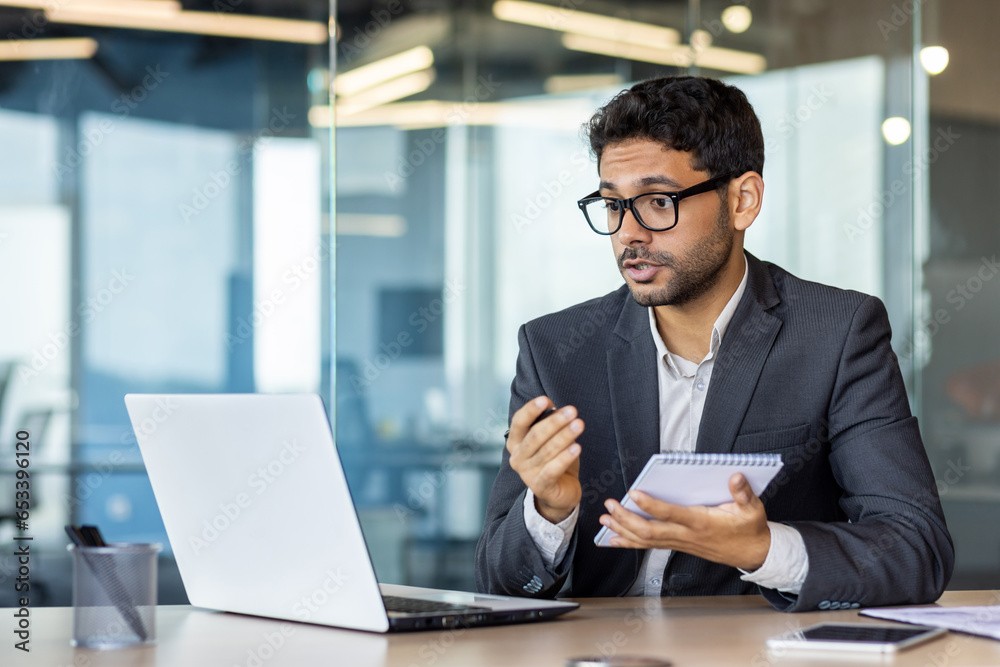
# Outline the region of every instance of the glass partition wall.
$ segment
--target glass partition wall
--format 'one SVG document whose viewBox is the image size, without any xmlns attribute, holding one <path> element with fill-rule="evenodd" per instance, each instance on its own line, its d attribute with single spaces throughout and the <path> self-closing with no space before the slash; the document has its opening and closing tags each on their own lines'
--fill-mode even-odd
<svg viewBox="0 0 1000 667">
<path fill-rule="evenodd" d="M 69 570 L 64 523 L 96 523 L 110 540 L 167 541 L 124 405 L 127 392 L 328 391 L 330 373 L 323 370 L 331 348 L 329 273 L 330 150 L 328 134 L 309 125 L 309 108 L 327 101 L 325 77 L 329 69 L 329 7 L 320 2 L 117 1 L 0 3 L 0 172 L 0 300 L 5 315 L 0 351 L 0 605 L 13 605 L 13 534 L 32 536 L 32 604 L 69 604 Z M 30 435 L 30 499 L 27 510 L 18 508 L 14 493 L 15 437 L 19 431 Z M 161 602 L 186 600 L 168 548 L 161 564 Z M 159 417 L 169 418 L 171 406 L 166 402 Z"/>
<path fill-rule="evenodd" d="M 596 170 L 579 130 L 594 109 L 627 84 L 662 73 L 699 73 L 726 79 L 745 89 L 762 120 L 767 149 L 765 209 L 746 237 L 750 251 L 807 278 L 875 294 L 887 303 L 897 351 L 959 549 L 954 586 L 995 586 L 1000 578 L 1000 533 L 978 527 L 1000 497 L 997 338 L 996 226 L 985 198 L 999 177 L 996 55 L 987 32 L 1000 16 L 995 2 L 792 1 L 541 2 L 341 3 L 336 86 L 337 224 L 337 429 L 378 562 L 386 579 L 441 586 L 472 587 L 472 558 L 486 496 L 502 450 L 518 326 L 529 319 L 608 292 L 621 284 L 606 242 L 589 231 L 574 202 L 596 187 Z"/>
<path fill-rule="evenodd" d="M 114 540 L 166 540 L 123 405 L 124 392 L 320 392 L 327 404 L 376 569 L 383 581 L 472 589 L 472 554 L 503 445 L 518 326 L 529 319 L 607 292 L 621 284 L 606 241 L 589 231 L 574 202 L 595 188 L 596 171 L 580 129 L 593 110 L 630 82 L 665 73 L 698 73 L 727 79 L 746 91 L 761 118 L 766 139 L 765 208 L 746 238 L 750 251 L 803 277 L 878 295 L 888 306 L 898 353 L 959 552 L 953 587 L 995 587 L 1000 579 L 1000 533 L 981 527 L 1000 501 L 1000 292 L 997 227 L 985 200 L 1000 177 L 1000 81 L 988 27 L 1000 23 L 1000 7 L 988 0 L 901 2 L 858 0 L 644 0 L 639 2 L 342 0 L 134 2 L 157 20 L 69 12 L 67 7 L 0 2 L 0 136 L 6 149 L 0 164 L 0 295 L 10 322 L 0 339 L 0 604 L 10 603 L 13 534 L 27 531 L 37 540 L 41 603 L 67 604 L 69 569 L 60 525 L 69 521 L 98 523 Z M 33 498 L 27 528 L 19 528 L 13 485 L 14 445 L 19 429 L 32 434 Z M 161 602 L 185 600 L 168 550 L 162 564 Z M 209 20 L 200 32 L 169 28 L 179 15 L 190 28 L 203 13 Z"/>
</svg>

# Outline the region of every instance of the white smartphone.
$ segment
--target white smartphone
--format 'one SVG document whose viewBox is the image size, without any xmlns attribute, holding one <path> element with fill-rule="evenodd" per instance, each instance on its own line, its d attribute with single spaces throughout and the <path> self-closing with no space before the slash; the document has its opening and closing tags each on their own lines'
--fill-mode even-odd
<svg viewBox="0 0 1000 667">
<path fill-rule="evenodd" d="M 895 626 L 859 623 L 823 623 L 769 638 L 766 643 L 769 650 L 774 651 L 790 650 L 849 651 L 859 651 L 871 653 L 893 653 L 938 637 L 945 633 L 946 629 L 921 626 Z"/>
</svg>

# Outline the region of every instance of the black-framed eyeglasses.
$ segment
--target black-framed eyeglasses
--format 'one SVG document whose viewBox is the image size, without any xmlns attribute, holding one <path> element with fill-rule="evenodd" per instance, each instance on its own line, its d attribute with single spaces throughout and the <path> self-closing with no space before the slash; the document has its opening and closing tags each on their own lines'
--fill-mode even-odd
<svg viewBox="0 0 1000 667">
<path fill-rule="evenodd" d="M 630 210 L 639 224 L 646 229 L 656 232 L 669 230 L 677 225 L 679 217 L 679 201 L 685 198 L 717 189 L 721 185 L 733 178 L 733 174 L 722 174 L 677 192 L 649 192 L 626 199 L 602 197 L 598 190 L 577 202 L 589 225 L 597 233 L 603 235 L 612 235 L 618 232 L 623 223 L 625 211 Z"/>
</svg>

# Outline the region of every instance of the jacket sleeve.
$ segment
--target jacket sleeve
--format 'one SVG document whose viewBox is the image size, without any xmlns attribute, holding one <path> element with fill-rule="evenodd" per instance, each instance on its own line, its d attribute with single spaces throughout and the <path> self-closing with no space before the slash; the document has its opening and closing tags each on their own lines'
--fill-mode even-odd
<svg viewBox="0 0 1000 667">
<path fill-rule="evenodd" d="M 885 308 L 879 299 L 867 296 L 855 311 L 841 354 L 828 410 L 828 421 L 820 431 L 820 438 L 829 441 L 832 472 L 843 492 L 839 503 L 849 522 L 788 522 L 802 533 L 809 559 L 809 571 L 798 597 L 763 589 L 763 594 L 776 607 L 790 612 L 885 605 L 931 603 L 941 595 L 951 576 L 954 564 L 954 547 L 945 522 L 935 482 L 915 418 L 911 415 L 898 363 L 890 344 L 890 328 Z"/>
<path fill-rule="evenodd" d="M 516 472 L 509 466 L 509 455 L 505 448 L 499 472 L 492 488 L 487 508 L 483 532 L 476 548 L 476 581 L 479 592 L 545 598 L 554 598 L 567 579 L 575 550 L 576 531 L 561 562 L 548 567 L 526 528 L 523 512 L 523 503 L 527 489 Z M 546 393 L 538 377 L 531 351 L 526 329 L 523 325 L 518 332 L 519 350 L 515 377 L 511 386 L 510 416 L 529 400 Z"/>
</svg>

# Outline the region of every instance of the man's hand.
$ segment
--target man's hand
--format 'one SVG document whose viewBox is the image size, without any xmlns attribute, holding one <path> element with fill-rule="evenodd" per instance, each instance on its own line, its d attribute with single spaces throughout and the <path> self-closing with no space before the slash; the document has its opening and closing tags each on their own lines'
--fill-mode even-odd
<svg viewBox="0 0 1000 667">
<path fill-rule="evenodd" d="M 601 515 L 600 522 L 619 535 L 611 540 L 611 546 L 646 549 L 671 549 L 749 571 L 760 569 L 770 549 L 770 531 L 762 502 L 755 496 L 743 475 L 735 474 L 729 479 L 729 489 L 734 501 L 714 507 L 696 506 L 688 507 L 662 502 L 642 492 L 630 492 L 630 498 L 653 519 L 647 519 L 626 509 L 615 500 L 605 501 L 609 514 Z"/>
<path fill-rule="evenodd" d="M 582 448 L 574 441 L 585 430 L 583 421 L 575 418 L 577 413 L 574 407 L 566 406 L 536 424 L 534 422 L 553 404 L 546 396 L 540 396 L 522 406 L 513 416 L 506 446 L 510 454 L 509 463 L 534 495 L 537 510 L 548 522 L 557 523 L 568 517 L 581 500 L 582 492 L 579 476 L 579 456 Z"/>
</svg>

